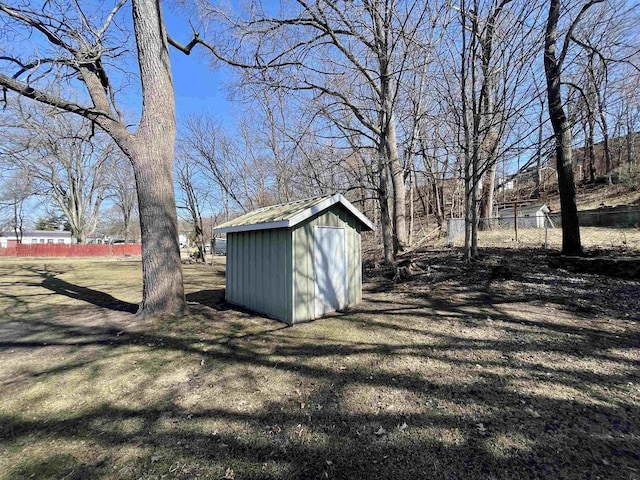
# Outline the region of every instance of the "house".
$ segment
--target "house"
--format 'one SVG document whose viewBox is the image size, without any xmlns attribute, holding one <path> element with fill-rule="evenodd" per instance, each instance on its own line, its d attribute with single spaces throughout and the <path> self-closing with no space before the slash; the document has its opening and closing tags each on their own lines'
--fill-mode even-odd
<svg viewBox="0 0 640 480">
<path fill-rule="evenodd" d="M 189 245 L 188 238 L 187 234 L 180 233 L 178 236 L 178 240 L 179 242 L 180 248 L 187 248 Z"/>
<path fill-rule="evenodd" d="M 340 194 L 335 194 L 261 208 L 218 226 L 213 233 L 227 233 L 226 301 L 290 324 L 313 320 L 333 311 L 343 310 L 362 301 L 361 232 L 374 229 L 372 222 Z"/>
<path fill-rule="evenodd" d="M 545 228 L 545 220 L 550 212 L 550 209 L 544 204 L 536 204 L 538 205 L 533 205 L 510 207 L 506 207 L 499 210 L 498 215 L 502 225 L 513 227 L 515 218 L 517 216 L 517 224 L 518 228 Z"/>
<path fill-rule="evenodd" d="M 29 244 L 66 244 L 68 245 L 72 243 L 71 232 L 67 231 L 51 231 L 36 230 L 32 231 L 23 231 L 21 242 L 18 242 L 14 232 L 6 232 L 0 233 L 0 247 L 4 248 L 15 245 L 16 243 Z"/>
</svg>

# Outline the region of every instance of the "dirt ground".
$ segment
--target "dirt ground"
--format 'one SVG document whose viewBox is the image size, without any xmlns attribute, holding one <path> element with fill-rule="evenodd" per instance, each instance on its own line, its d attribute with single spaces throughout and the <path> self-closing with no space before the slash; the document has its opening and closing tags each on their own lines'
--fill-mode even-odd
<svg viewBox="0 0 640 480">
<path fill-rule="evenodd" d="M 420 267 L 411 278 L 394 283 L 392 272 L 366 264 L 364 302 L 351 310 L 293 328 L 228 305 L 223 302 L 224 266 L 185 265 L 185 280 L 191 315 L 181 320 L 165 319 L 142 323 L 133 315 L 140 293 L 139 260 L 0 259 L 0 478 L 284 479 L 565 478 L 640 479 L 640 282 L 550 268 L 543 250 L 489 250 L 478 264 L 465 265 L 456 250 L 425 250 L 412 256 Z"/>
</svg>

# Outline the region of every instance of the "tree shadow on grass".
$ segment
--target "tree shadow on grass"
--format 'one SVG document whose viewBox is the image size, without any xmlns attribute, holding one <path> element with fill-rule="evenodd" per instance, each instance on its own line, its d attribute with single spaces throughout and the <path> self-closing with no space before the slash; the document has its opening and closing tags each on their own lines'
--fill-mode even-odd
<svg viewBox="0 0 640 480">
<path fill-rule="evenodd" d="M 498 338 L 478 336 L 468 319 L 470 308 L 477 308 L 478 296 L 455 300 L 424 295 L 393 298 L 374 298 L 351 312 L 323 320 L 347 333 L 362 329 L 356 338 L 321 329 L 318 322 L 275 332 L 276 322 L 248 322 L 233 309 L 227 314 L 245 333 L 226 326 L 212 335 L 150 329 L 134 331 L 74 324 L 68 319 L 41 322 L 38 326 L 60 345 L 106 347 L 109 359 L 141 348 L 150 359 L 180 358 L 200 365 L 190 375 L 185 391 L 169 388 L 161 401 L 126 405 L 122 400 L 41 416 L 0 414 L 0 444 L 20 445 L 50 441 L 92 442 L 108 454 L 138 447 L 145 451 L 126 478 L 160 478 L 177 465 L 187 465 L 198 478 L 225 478 L 227 467 L 235 471 L 236 478 L 254 479 L 375 478 L 606 478 L 635 479 L 640 471 L 640 409 L 632 387 L 639 382 L 637 353 L 640 343 L 636 327 L 612 331 L 574 315 L 586 324 L 566 325 L 546 319 L 522 320 L 503 307 L 506 302 L 482 304 L 482 312 L 491 316 L 501 333 Z M 39 383 L 77 368 L 76 382 L 93 382 L 85 362 L 77 362 L 38 371 L 34 376 Z M 223 289 L 194 291 L 186 299 L 216 309 L 221 308 Z M 45 469 L 50 461 L 61 478 L 78 465 L 53 452 L 32 464 Z M 122 465 L 110 460 L 108 465 L 86 463 L 85 478 L 115 477 Z M 249 387 L 239 393 L 251 406 L 218 399 L 239 394 L 215 385 L 243 377 Z M 116 375 L 102 355 L 95 370 L 103 376 Z M 276 393 L 280 375 L 288 383 L 289 393 Z M 258 379 L 268 375 L 269 392 L 262 394 Z M 192 405 L 181 396 L 186 393 L 205 397 Z M 18 340 L 5 348 L 32 348 Z M 146 384 L 167 374 L 160 368 Z M 143 385 L 129 396 L 148 395 Z M 438 327 L 439 318 L 452 328 Z M 609 363 L 608 369 L 594 367 Z"/>
<path fill-rule="evenodd" d="M 118 299 L 108 293 L 74 284 L 57 277 L 65 271 L 54 271 L 45 267 L 44 270 L 33 267 L 25 267 L 25 269 L 41 277 L 42 281 L 39 285 L 48 290 L 56 294 L 62 295 L 77 300 L 83 301 L 109 310 L 127 313 L 136 313 L 139 305 Z"/>
<path fill-rule="evenodd" d="M 118 299 L 107 293 L 97 290 L 77 285 L 52 276 L 45 276 L 41 285 L 45 288 L 57 294 L 63 295 L 73 299 L 81 300 L 106 309 L 128 313 L 135 313 L 138 309 L 138 305 Z"/>
<path fill-rule="evenodd" d="M 225 302 L 225 288 L 220 288 L 218 289 L 204 289 L 186 294 L 186 298 L 187 302 L 197 303 L 203 306 L 218 310 L 228 310 L 231 306 Z"/>
<path fill-rule="evenodd" d="M 64 440 L 97 442 L 105 449 L 144 447 L 154 449 L 158 464 L 154 466 L 140 462 L 140 468 L 162 472 L 164 458 L 205 469 L 203 478 L 221 478 L 227 466 L 231 464 L 241 478 L 613 478 L 631 478 L 639 460 L 637 428 L 630 422 L 640 415 L 638 406 L 586 404 L 580 401 L 541 396 L 523 396 L 509 388 L 509 378 L 488 374 L 471 384 L 449 384 L 430 381 L 417 374 L 394 375 L 387 372 L 362 368 L 338 370 L 327 365 L 299 365 L 302 377 L 313 381 L 317 388 L 304 388 L 295 398 L 269 402 L 255 411 L 232 407 L 186 408 L 170 396 L 157 403 L 132 408 L 107 404 L 59 418 L 35 419 L 1 415 L 0 439 L 4 442 L 20 441 L 33 435 Z M 419 411 L 399 411 L 382 407 L 378 411 L 352 410 L 343 404 L 353 388 L 372 387 L 387 389 L 392 384 L 394 389 L 420 395 L 430 407 Z M 265 366 L 275 369 L 288 368 L 305 356 L 320 356 L 322 351 L 302 350 L 293 342 L 280 348 L 280 356 L 291 360 L 289 366 L 271 362 L 269 358 L 252 350 L 252 342 L 234 350 L 200 353 L 213 360 L 220 354 L 247 367 Z M 244 425 L 239 431 L 208 432 L 200 427 L 210 421 L 220 421 L 233 425 Z M 88 472 L 96 478 L 114 473 L 97 466 Z M 478 413 L 462 414 L 467 405 L 477 405 Z M 280 473 L 270 473 L 262 468 L 276 465 Z M 47 458 L 38 462 L 42 468 L 50 468 Z M 55 455 L 49 460 L 55 464 L 65 459 Z M 134 420 L 136 428 L 123 428 Z M 368 407 L 364 397 L 362 407 Z"/>
</svg>

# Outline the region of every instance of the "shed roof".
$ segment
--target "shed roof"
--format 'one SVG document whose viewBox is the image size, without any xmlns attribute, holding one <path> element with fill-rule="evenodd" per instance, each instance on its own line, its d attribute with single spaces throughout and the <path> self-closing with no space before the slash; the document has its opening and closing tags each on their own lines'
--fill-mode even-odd
<svg viewBox="0 0 640 480">
<path fill-rule="evenodd" d="M 333 194 L 305 199 L 261 208 L 248 213 L 220 225 L 214 229 L 214 233 L 229 233 L 246 231 L 293 227 L 316 214 L 321 212 L 336 204 L 340 204 L 359 220 L 366 230 L 373 230 L 373 223 L 355 207 L 341 194 Z"/>
</svg>

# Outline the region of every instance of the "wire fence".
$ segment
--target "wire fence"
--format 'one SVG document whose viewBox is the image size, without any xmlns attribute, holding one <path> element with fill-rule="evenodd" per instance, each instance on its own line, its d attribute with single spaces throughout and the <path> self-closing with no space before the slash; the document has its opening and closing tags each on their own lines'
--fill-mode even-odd
<svg viewBox="0 0 640 480">
<path fill-rule="evenodd" d="M 559 251 L 562 246 L 562 223 L 559 213 L 506 218 L 484 218 L 479 220 L 478 247 L 529 248 L 545 248 Z M 626 211 L 579 212 L 580 233 L 582 246 L 587 249 L 626 249 L 640 253 L 640 209 L 630 209 Z M 449 246 L 459 246 L 464 244 L 464 219 L 453 218 L 448 220 L 446 238 L 441 241 Z"/>
</svg>

